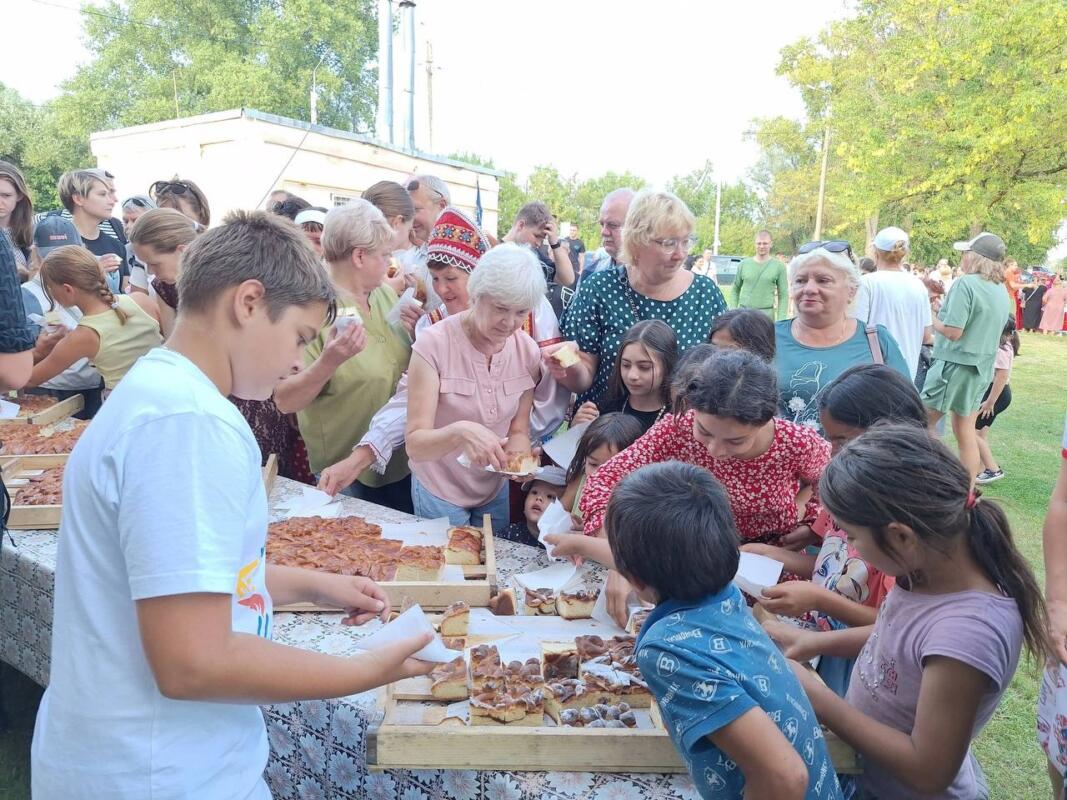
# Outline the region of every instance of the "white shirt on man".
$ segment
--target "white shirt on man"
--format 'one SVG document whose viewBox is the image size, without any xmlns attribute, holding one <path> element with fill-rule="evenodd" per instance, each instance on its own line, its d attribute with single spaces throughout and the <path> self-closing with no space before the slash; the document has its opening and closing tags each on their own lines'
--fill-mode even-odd
<svg viewBox="0 0 1067 800">
<path fill-rule="evenodd" d="M 63 479 L 64 508 L 58 538 L 50 683 L 39 708 L 32 746 L 32 794 L 37 799 L 127 800 L 193 798 L 200 800 L 270 800 L 262 777 L 269 751 L 263 716 L 257 705 L 168 699 L 160 692 L 141 644 L 136 605 L 137 600 L 199 592 L 230 594 L 233 631 L 269 638 L 273 607 L 266 587 L 265 540 L 268 517 L 258 447 L 245 419 L 194 364 L 176 353 L 159 347 L 141 358 L 110 396 L 71 453 Z"/>
<path fill-rule="evenodd" d="M 906 362 L 912 371 L 913 380 L 917 371 L 925 328 L 932 324 L 932 313 L 927 291 L 920 279 L 905 271 L 880 269 L 862 277 L 853 316 L 872 325 L 883 324 L 896 341 Z"/>
</svg>

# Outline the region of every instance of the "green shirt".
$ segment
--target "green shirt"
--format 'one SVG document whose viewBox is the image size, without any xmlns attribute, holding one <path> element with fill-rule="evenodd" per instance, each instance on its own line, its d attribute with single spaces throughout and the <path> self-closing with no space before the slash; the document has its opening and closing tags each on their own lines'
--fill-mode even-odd
<svg viewBox="0 0 1067 800">
<path fill-rule="evenodd" d="M 367 331 L 367 344 L 364 350 L 341 365 L 310 405 L 298 413 L 299 428 L 306 445 L 312 472 L 317 473 L 349 456 L 353 448 L 368 430 L 372 417 L 392 396 L 410 358 L 411 343 L 406 331 L 388 324 L 386 317 L 398 299 L 392 289 L 383 285 L 371 293 L 369 300 L 371 311 L 370 318 L 353 306 L 339 308 L 339 315 L 357 315 L 362 318 Z M 383 476 L 369 469 L 360 475 L 359 481 L 370 488 L 394 483 L 408 474 L 407 457 L 404 448 L 398 448 L 393 454 Z M 305 351 L 305 364 L 311 365 L 322 353 L 329 328 L 325 327 Z"/>
<path fill-rule="evenodd" d="M 789 291 L 787 271 L 785 265 L 774 257 L 762 263 L 752 258 L 746 258 L 740 263 L 733 285 L 733 297 L 737 307 L 763 310 L 773 319 L 773 310 L 777 304 L 777 319 L 782 320 L 788 316 L 789 306 Z"/>
<path fill-rule="evenodd" d="M 989 281 L 975 274 L 967 274 L 956 280 L 953 284 L 938 315 L 939 319 L 945 326 L 963 328 L 963 334 L 958 340 L 952 341 L 939 333 L 935 334 L 933 357 L 950 362 L 979 367 L 979 371 L 992 373 L 992 367 L 1007 318 L 1014 313 L 1011 301 L 1001 284 Z"/>
</svg>

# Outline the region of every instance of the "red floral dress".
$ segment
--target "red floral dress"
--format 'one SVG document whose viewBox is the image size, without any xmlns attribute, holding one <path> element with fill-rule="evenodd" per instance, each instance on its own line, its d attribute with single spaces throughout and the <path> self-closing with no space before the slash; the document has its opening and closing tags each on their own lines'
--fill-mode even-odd
<svg viewBox="0 0 1067 800">
<path fill-rule="evenodd" d="M 680 417 L 668 416 L 660 420 L 641 438 L 600 467 L 587 481 L 580 504 L 586 534 L 593 534 L 602 526 L 609 498 L 616 484 L 624 477 L 644 465 L 675 460 L 707 469 L 726 488 L 738 530 L 743 541 L 778 544 L 780 537 L 802 522 L 810 524 L 818 515 L 820 505 L 815 491 L 807 503 L 803 517 L 798 519 L 796 498 L 802 484 L 814 486 L 830 458 L 830 444 L 812 428 L 776 418 L 774 440 L 766 453 L 748 460 L 714 458 L 693 435 L 693 411 Z"/>
</svg>

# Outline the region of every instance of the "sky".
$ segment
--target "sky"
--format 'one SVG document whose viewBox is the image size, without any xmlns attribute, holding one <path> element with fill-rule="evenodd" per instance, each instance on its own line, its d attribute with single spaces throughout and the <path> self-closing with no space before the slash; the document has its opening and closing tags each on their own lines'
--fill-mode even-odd
<svg viewBox="0 0 1067 800">
<path fill-rule="evenodd" d="M 536 4 L 512 0 L 418 0 L 416 14 L 418 59 L 416 96 L 417 148 L 432 150 L 427 126 L 426 43 L 433 45 L 433 151 L 442 154 L 464 151 L 490 157 L 497 166 L 525 176 L 538 164 L 555 165 L 563 174 L 584 177 L 629 170 L 658 185 L 713 160 L 718 178 L 729 181 L 743 176 L 757 155 L 755 146 L 742 140 L 754 117 L 781 114 L 799 117 L 804 112 L 798 93 L 775 74 L 780 48 L 848 13 L 846 0 L 753 0 L 741 3 L 707 0 L 541 0 Z M 0 50 L 0 79 L 36 103 L 58 95 L 58 84 L 88 57 L 80 42 L 79 0 L 3 0 L 5 21 L 14 29 L 38 34 L 7 38 Z M 396 65 L 398 83 L 406 73 L 399 43 Z M 48 57 L 41 57 L 42 37 L 47 30 Z M 398 95 L 397 112 L 405 106 Z"/>
</svg>

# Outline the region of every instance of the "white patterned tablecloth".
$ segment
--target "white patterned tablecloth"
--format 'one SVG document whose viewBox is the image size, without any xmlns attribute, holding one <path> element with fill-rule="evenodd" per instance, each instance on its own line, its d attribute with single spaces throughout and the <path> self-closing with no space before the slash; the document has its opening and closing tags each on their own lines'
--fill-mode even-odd
<svg viewBox="0 0 1067 800">
<path fill-rule="evenodd" d="M 367 728 L 383 716 L 383 692 L 379 690 L 333 700 L 263 706 L 272 751 L 265 776 L 276 800 L 536 800 L 543 798 L 550 800 L 695 800 L 698 796 L 688 775 L 561 772 L 492 772 L 449 770 L 392 770 L 369 774 L 365 762 Z M 0 658 L 44 687 L 49 678 L 56 539 L 56 531 L 14 531 L 4 540 L 0 557 Z M 275 616 L 273 639 L 289 645 L 337 655 L 353 655 L 357 639 L 377 627 L 375 622 L 363 629 L 340 626 L 341 614 L 312 613 L 280 613 Z M 499 539 L 495 540 L 499 579 L 549 565 L 544 551 Z M 345 497 L 341 499 L 346 511 L 377 522 L 406 522 L 414 518 L 393 510 Z M 271 496 L 272 505 L 298 492 L 301 485 L 279 477 Z"/>
</svg>

